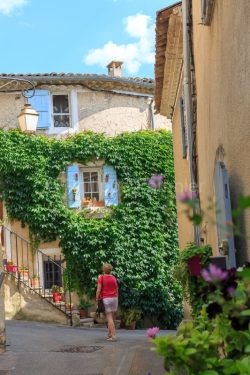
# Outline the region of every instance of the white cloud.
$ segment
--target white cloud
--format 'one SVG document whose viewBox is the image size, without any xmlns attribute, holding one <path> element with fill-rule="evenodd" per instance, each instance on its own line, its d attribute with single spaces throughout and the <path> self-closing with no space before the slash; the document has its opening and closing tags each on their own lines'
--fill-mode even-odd
<svg viewBox="0 0 250 375">
<path fill-rule="evenodd" d="M 143 14 L 138 14 L 126 17 L 122 22 L 125 26 L 125 30 L 130 37 L 137 39 L 137 41 L 133 43 L 123 44 L 117 44 L 112 41 L 107 42 L 103 47 L 90 50 L 84 59 L 84 63 L 88 65 L 98 65 L 104 68 L 112 60 L 122 60 L 128 73 L 134 74 L 138 72 L 142 63 L 148 63 L 152 64 L 154 61 L 154 25 L 152 24 L 151 17 Z"/>
<path fill-rule="evenodd" d="M 0 0 L 0 13 L 5 14 L 3 15 L 8 15 L 14 10 L 17 8 L 19 8 L 27 4 L 27 0 Z"/>
</svg>

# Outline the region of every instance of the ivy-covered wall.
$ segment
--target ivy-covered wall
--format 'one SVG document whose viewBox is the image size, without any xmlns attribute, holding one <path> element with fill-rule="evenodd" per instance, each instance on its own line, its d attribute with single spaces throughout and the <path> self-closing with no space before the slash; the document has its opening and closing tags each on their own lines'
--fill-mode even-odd
<svg viewBox="0 0 250 375">
<path fill-rule="evenodd" d="M 92 296 L 96 286 L 96 281 L 102 262 L 111 262 L 114 267 L 114 274 L 118 277 L 120 286 L 120 305 L 124 308 L 139 307 L 145 315 L 157 318 L 165 327 L 174 327 L 179 323 L 182 314 L 180 289 L 172 278 L 171 269 L 177 258 L 177 236 L 175 202 L 174 174 L 171 133 L 163 131 L 156 132 L 146 131 L 126 133 L 115 138 L 108 138 L 101 134 L 86 132 L 61 140 L 39 136 L 22 134 L 18 131 L 0 131 L 0 171 L 1 193 L 6 206 L 9 218 L 21 221 L 23 225 L 28 225 L 31 233 L 41 241 L 49 241 L 59 238 L 73 286 Z M 116 169 L 121 188 L 121 202 L 117 207 L 113 207 L 112 214 L 100 219 L 88 219 L 65 206 L 63 199 L 65 188 L 58 178 L 60 172 L 65 171 L 66 166 L 76 161 L 83 164 L 95 158 L 102 159 Z M 147 182 L 155 174 L 164 176 L 164 182 L 161 187 L 153 189 Z"/>
</svg>

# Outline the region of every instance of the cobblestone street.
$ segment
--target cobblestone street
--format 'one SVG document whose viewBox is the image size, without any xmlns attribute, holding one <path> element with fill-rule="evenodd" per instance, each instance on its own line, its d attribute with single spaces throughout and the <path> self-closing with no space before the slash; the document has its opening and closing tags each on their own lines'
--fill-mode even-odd
<svg viewBox="0 0 250 375">
<path fill-rule="evenodd" d="M 7 324 L 7 349 L 6 353 L 0 356 L 0 375 L 66 375 L 66 374 L 77 375 L 164 375 L 163 363 L 162 359 L 157 355 L 151 351 L 151 344 L 147 341 L 145 331 L 132 331 L 118 330 L 118 342 L 108 342 L 105 340 L 106 330 L 102 328 L 74 328 L 62 326 L 32 322 L 16 321 L 9 321 Z"/>
</svg>

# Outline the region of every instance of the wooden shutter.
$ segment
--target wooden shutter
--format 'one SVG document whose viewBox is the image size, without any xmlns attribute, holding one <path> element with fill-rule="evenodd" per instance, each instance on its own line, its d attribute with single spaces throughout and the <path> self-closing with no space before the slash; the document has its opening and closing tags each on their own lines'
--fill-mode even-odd
<svg viewBox="0 0 250 375">
<path fill-rule="evenodd" d="M 117 175 L 115 169 L 111 166 L 105 165 L 103 166 L 104 190 L 104 194 L 105 206 L 119 205 L 118 204 L 118 194 Z"/>
<path fill-rule="evenodd" d="M 51 123 L 49 113 L 49 92 L 46 90 L 35 90 L 35 95 L 32 97 L 28 99 L 28 103 L 32 105 L 33 108 L 37 111 L 39 115 L 38 120 L 38 129 L 46 129 L 50 127 Z"/>
<path fill-rule="evenodd" d="M 79 177 L 80 179 L 79 171 L 79 167 L 77 164 L 73 164 L 67 167 L 67 189 L 68 207 L 71 208 L 80 208 L 81 206 L 80 190 L 80 186 Z M 75 194 L 72 192 L 75 191 Z"/>
<path fill-rule="evenodd" d="M 219 246 L 222 242 L 222 240 L 226 239 L 228 240 L 229 250 L 228 259 L 229 263 L 229 267 L 232 268 L 236 266 L 234 237 L 233 234 L 227 239 L 227 235 L 229 230 L 227 226 L 226 227 L 226 222 L 232 222 L 231 203 L 230 196 L 229 183 L 229 179 L 227 170 L 224 163 L 220 161 L 217 161 L 215 169 L 215 174 L 214 183 L 216 202 L 216 214 L 217 228 L 218 240 Z"/>
</svg>

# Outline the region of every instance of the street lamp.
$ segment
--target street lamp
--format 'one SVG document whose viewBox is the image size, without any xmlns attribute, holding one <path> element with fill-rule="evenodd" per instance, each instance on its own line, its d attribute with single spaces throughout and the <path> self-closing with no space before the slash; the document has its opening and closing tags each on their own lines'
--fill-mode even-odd
<svg viewBox="0 0 250 375">
<path fill-rule="evenodd" d="M 28 103 L 28 99 L 34 96 L 35 92 L 35 88 L 34 84 L 30 81 L 26 79 L 22 78 L 12 78 L 8 76 L 0 76 L 0 81 L 4 80 L 8 81 L 0 86 L 0 91 L 5 92 L 21 91 L 22 95 L 27 100 L 18 117 L 19 125 L 23 132 L 35 132 L 37 128 L 38 118 L 38 114 L 36 110 Z M 19 86 L 23 83 L 28 84 L 28 88 L 22 88 Z M 7 88 L 12 85 L 11 89 Z"/>
</svg>

